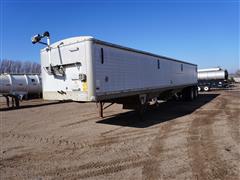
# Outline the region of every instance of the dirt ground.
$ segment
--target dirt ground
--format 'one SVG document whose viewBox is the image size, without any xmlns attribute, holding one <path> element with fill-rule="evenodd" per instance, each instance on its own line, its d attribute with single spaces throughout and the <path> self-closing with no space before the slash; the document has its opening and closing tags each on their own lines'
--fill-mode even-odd
<svg viewBox="0 0 240 180">
<path fill-rule="evenodd" d="M 240 178 L 240 138 L 239 134 L 240 110 L 240 85 L 230 90 L 223 90 L 201 93 L 198 99 L 192 102 L 176 102 L 172 101 L 160 104 L 158 108 L 152 108 L 147 111 L 144 120 L 140 120 L 134 111 L 122 110 L 120 105 L 114 105 L 104 111 L 105 119 L 99 119 L 95 103 L 80 103 L 70 102 L 62 103 L 39 100 L 26 101 L 21 103 L 22 108 L 10 110 L 1 102 L 1 140 L 0 179 L 112 179 L 143 179 L 147 180 L 160 179 L 177 179 L 202 180 L 215 179 L 236 180 Z"/>
</svg>

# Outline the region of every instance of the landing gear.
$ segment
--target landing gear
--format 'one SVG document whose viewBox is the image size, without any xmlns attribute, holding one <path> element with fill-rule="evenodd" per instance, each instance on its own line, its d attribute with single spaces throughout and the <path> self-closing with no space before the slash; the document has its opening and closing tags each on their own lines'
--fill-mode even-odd
<svg viewBox="0 0 240 180">
<path fill-rule="evenodd" d="M 4 95 L 5 99 L 6 97 L 6 102 L 8 109 L 10 106 L 10 102 L 9 98 L 11 98 L 11 107 L 14 108 L 14 107 L 19 108 L 20 105 L 19 100 L 20 102 L 20 97 L 16 95 Z"/>
<path fill-rule="evenodd" d="M 103 110 L 106 109 L 114 104 L 113 102 L 108 105 L 105 107 L 104 106 L 104 102 L 100 101 L 97 103 L 97 105 L 99 113 L 99 117 L 102 118 L 103 118 Z"/>
<path fill-rule="evenodd" d="M 99 117 L 102 118 L 103 118 L 103 102 L 99 101 L 98 105 L 99 113 Z"/>
</svg>

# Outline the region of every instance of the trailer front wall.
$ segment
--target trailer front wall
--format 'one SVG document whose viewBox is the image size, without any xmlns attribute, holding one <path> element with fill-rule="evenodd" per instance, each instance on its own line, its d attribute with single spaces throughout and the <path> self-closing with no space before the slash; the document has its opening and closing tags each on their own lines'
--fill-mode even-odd
<svg viewBox="0 0 240 180">
<path fill-rule="evenodd" d="M 43 98 L 49 100 L 67 100 L 84 101 L 88 100 L 87 90 L 87 86 L 85 82 L 81 81 L 79 75 L 83 74 L 87 75 L 87 65 L 89 60 L 86 59 L 86 41 L 82 41 L 76 42 L 76 40 L 70 38 L 56 43 L 51 46 L 51 51 L 46 51 L 46 49 L 42 50 L 41 55 L 41 64 L 43 87 Z M 50 64 L 54 67 L 59 66 L 64 66 L 64 75 L 55 75 L 48 72 L 47 68 L 49 68 Z M 49 57 L 49 52 L 50 54 L 50 60 Z"/>
<path fill-rule="evenodd" d="M 96 76 L 96 96 L 106 95 L 111 94 L 115 94 L 123 92 L 140 91 L 148 89 L 165 88 L 170 88 L 172 87 L 189 85 L 197 83 L 197 66 L 183 62 L 170 60 L 132 51 L 95 43 L 94 46 L 94 56 Z"/>
</svg>

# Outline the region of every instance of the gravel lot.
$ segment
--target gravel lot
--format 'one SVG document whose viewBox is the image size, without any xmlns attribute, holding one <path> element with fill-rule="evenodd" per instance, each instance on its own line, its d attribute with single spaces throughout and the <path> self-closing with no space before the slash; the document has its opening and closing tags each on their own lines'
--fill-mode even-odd
<svg viewBox="0 0 240 180">
<path fill-rule="evenodd" d="M 69 102 L 63 103 L 34 100 L 22 102 L 20 109 L 7 109 L 1 101 L 1 135 L 0 142 L 1 146 L 0 179 L 99 179 L 152 179 L 174 179 L 179 180 L 183 179 L 200 180 L 217 179 L 236 180 L 240 178 L 240 140 L 239 133 L 240 111 L 240 85 L 230 90 L 221 90 L 200 94 L 199 98 L 192 102 L 168 102 L 160 104 L 158 108 L 149 109 L 145 115 L 144 120 L 140 120 L 134 111 L 122 110 L 120 105 L 114 105 L 104 111 L 105 119 L 98 118 L 98 112 L 94 103 L 81 103 Z"/>
</svg>

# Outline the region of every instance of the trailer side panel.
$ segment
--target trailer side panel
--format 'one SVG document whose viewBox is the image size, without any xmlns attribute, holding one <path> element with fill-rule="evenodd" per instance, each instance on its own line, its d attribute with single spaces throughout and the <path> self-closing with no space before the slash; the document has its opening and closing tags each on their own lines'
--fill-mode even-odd
<svg viewBox="0 0 240 180">
<path fill-rule="evenodd" d="M 194 65 L 182 62 L 174 61 L 149 55 L 117 48 L 118 47 L 107 46 L 103 44 L 94 44 L 94 60 L 96 64 L 96 93 L 97 97 L 104 96 L 112 94 L 116 94 L 116 97 L 119 93 L 130 92 L 136 92 L 140 93 L 143 91 L 148 90 L 172 88 L 183 86 L 191 85 L 197 83 L 197 67 Z"/>
</svg>

